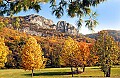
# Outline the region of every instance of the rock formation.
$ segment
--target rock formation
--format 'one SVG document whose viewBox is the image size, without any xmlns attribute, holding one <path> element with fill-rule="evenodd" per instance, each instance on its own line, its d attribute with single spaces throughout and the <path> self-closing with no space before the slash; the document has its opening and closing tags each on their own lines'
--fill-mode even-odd
<svg viewBox="0 0 120 78">
<path fill-rule="evenodd" d="M 50 29 L 50 26 L 53 25 L 53 21 L 49 19 L 47 19 L 41 16 L 32 14 L 33 15 L 29 15 L 24 17 L 25 21 L 29 22 L 33 24 L 36 24 L 38 29 L 41 28 L 46 29 Z"/>
<path fill-rule="evenodd" d="M 59 21 L 57 24 L 56 30 L 60 32 L 71 34 L 76 35 L 78 34 L 78 30 L 71 24 L 65 22 L 67 21 Z"/>
<path fill-rule="evenodd" d="M 53 31 L 56 32 L 54 31 L 58 32 L 70 34 L 75 35 L 79 34 L 78 33 L 77 29 L 71 24 L 67 23 L 65 22 L 67 21 L 58 21 L 57 25 L 54 24 L 52 20 L 44 18 L 44 17 L 37 15 L 31 14 L 33 15 L 24 16 L 24 23 L 25 21 L 30 25 L 26 25 L 22 28 L 22 32 L 23 31 L 29 34 L 33 35 L 37 35 L 41 36 L 45 35 L 45 31 L 44 34 L 42 30 L 46 29 L 51 30 L 50 32 L 54 32 Z"/>
<path fill-rule="evenodd" d="M 44 17 L 37 15 L 32 14 L 32 15 L 23 16 L 19 16 L 20 22 L 20 26 L 19 31 L 27 33 L 33 35 L 43 36 L 47 36 L 48 32 L 50 33 L 49 36 L 53 35 L 51 34 L 55 35 L 57 35 L 52 33 L 61 33 L 69 35 L 78 35 L 78 31 L 77 30 L 73 25 L 68 23 L 65 21 L 58 21 L 57 25 L 56 23 L 55 25 L 54 22 L 52 20 L 44 18 Z M 9 24 L 9 28 L 13 28 L 12 26 L 12 22 L 16 20 L 15 19 L 16 17 L 13 18 L 13 19 L 9 18 L 5 17 L 10 20 Z M 2 18 L 4 18 L 3 16 Z"/>
</svg>

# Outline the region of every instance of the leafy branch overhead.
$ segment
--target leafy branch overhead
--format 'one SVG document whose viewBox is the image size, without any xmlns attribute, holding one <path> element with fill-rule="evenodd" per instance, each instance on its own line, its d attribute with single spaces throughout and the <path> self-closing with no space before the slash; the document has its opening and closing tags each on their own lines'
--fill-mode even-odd
<svg viewBox="0 0 120 78">
<path fill-rule="evenodd" d="M 65 13 L 69 14 L 67 15 L 73 18 L 74 17 L 78 17 L 79 19 L 77 23 L 78 27 L 81 27 L 82 25 L 81 19 L 82 21 L 85 17 L 89 17 L 89 19 L 85 21 L 87 27 L 91 30 L 93 30 L 94 27 L 98 24 L 96 20 L 97 19 L 91 19 L 93 18 L 92 15 L 94 14 L 91 9 L 91 7 L 95 7 L 102 2 L 107 1 L 105 0 L 0 0 L 0 15 L 2 15 L 7 14 L 7 15 L 19 13 L 21 11 L 26 11 L 30 9 L 32 9 L 36 11 L 37 12 L 39 12 L 41 9 L 40 3 L 45 3 L 50 2 L 50 6 L 52 10 L 52 14 L 53 14 L 58 18 L 62 17 L 64 14 Z"/>
<path fill-rule="evenodd" d="M 30 9 L 34 9 L 36 12 L 40 12 L 38 11 L 42 9 L 41 8 L 39 4 L 39 3 L 43 2 L 47 2 L 47 0 L 0 0 L 0 15 L 6 14 L 7 12 L 7 15 L 18 13 L 23 10 L 24 11 L 26 11 Z"/>
<path fill-rule="evenodd" d="M 58 17 L 58 18 L 62 17 L 65 12 L 67 12 L 68 16 L 73 17 L 71 18 L 78 17 L 79 19 L 77 22 L 78 27 L 80 28 L 82 25 L 82 23 L 85 23 L 85 26 L 89 28 L 87 29 L 93 30 L 93 29 L 97 24 L 98 26 L 98 22 L 96 20 L 96 16 L 97 16 L 96 12 L 92 12 L 91 6 L 92 8 L 92 6 L 95 7 L 102 2 L 106 1 L 104 0 L 68 0 L 70 1 L 66 0 L 60 0 L 58 4 L 55 4 L 57 3 L 53 0 L 50 1 L 53 12 L 51 13 L 56 14 L 54 15 Z M 87 17 L 88 17 L 90 18 L 84 21 L 83 19 Z"/>
</svg>

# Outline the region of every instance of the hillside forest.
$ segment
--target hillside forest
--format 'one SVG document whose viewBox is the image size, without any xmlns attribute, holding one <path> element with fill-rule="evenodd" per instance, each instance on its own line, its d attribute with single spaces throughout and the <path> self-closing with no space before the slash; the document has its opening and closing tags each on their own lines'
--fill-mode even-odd
<svg viewBox="0 0 120 78">
<path fill-rule="evenodd" d="M 85 67 L 90 66 L 100 66 L 102 72 L 103 71 L 105 75 L 106 76 L 110 76 L 110 68 L 114 65 L 120 65 L 120 49 L 119 40 L 115 39 L 114 38 L 112 35 L 109 35 L 109 32 L 105 31 L 100 31 L 97 36 L 93 39 L 84 36 L 66 35 L 68 36 L 63 35 L 66 33 L 57 33 L 60 35 L 52 36 L 48 36 L 44 37 L 44 36 L 31 35 L 24 32 L 20 32 L 18 28 L 19 28 L 22 26 L 18 23 L 20 22 L 14 21 L 14 22 L 11 27 L 8 26 L 9 20 L 0 18 L 0 68 L 3 69 L 9 69 L 11 68 L 16 69 L 20 69 L 31 70 L 45 68 L 50 68 L 55 67 L 53 68 L 69 67 L 71 68 L 72 76 L 75 72 L 72 68 L 76 68 L 76 72 L 78 73 L 79 73 L 78 67 L 80 67 L 84 70 L 82 72 L 86 71 L 85 70 Z"/>
</svg>

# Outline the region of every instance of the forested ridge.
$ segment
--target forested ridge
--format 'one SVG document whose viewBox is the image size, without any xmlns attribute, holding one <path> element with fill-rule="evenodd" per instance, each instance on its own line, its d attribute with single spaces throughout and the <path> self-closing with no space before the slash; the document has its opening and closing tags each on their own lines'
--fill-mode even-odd
<svg viewBox="0 0 120 78">
<path fill-rule="evenodd" d="M 108 34 L 114 38 L 116 42 L 117 41 L 120 42 L 120 30 L 102 30 L 108 32 Z M 98 35 L 98 33 L 92 33 L 94 34 L 90 34 L 84 35 L 87 37 L 91 38 L 96 39 Z"/>
</svg>

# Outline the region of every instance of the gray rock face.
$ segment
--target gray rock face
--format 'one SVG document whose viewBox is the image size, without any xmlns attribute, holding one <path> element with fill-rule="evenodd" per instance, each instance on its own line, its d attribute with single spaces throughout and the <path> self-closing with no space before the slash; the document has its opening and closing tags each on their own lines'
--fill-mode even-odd
<svg viewBox="0 0 120 78">
<path fill-rule="evenodd" d="M 53 21 L 49 19 L 47 19 L 41 16 L 32 14 L 32 15 L 25 16 L 24 19 L 28 22 L 35 24 L 37 25 L 35 26 L 39 29 L 40 28 L 46 29 L 50 29 L 50 26 L 53 25 Z"/>
<path fill-rule="evenodd" d="M 67 21 L 59 21 L 57 24 L 56 30 L 60 32 L 71 34 L 76 35 L 78 34 L 78 30 L 71 24 L 65 22 Z"/>
<path fill-rule="evenodd" d="M 77 29 L 72 25 L 68 23 L 65 22 L 67 21 L 58 21 L 57 25 L 54 24 L 52 20 L 44 18 L 44 17 L 37 15 L 32 14 L 32 15 L 25 16 L 24 19 L 28 24 L 29 22 L 29 26 L 26 26 L 22 28 L 22 31 L 32 35 L 34 34 L 35 35 L 39 35 L 40 36 L 45 35 L 45 32 L 39 30 L 42 30 L 40 29 L 44 30 L 45 29 L 54 30 L 58 32 L 67 33 L 68 34 L 77 35 L 78 33 Z"/>
</svg>

